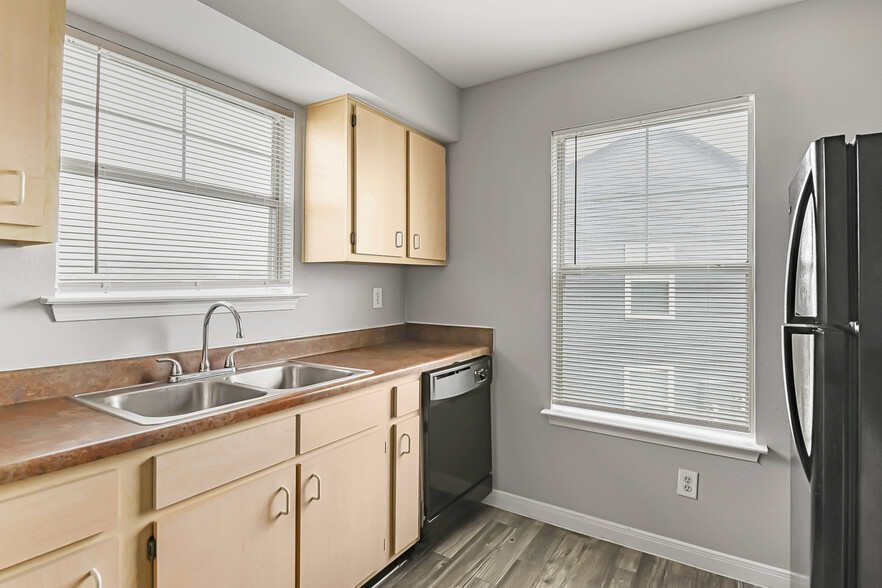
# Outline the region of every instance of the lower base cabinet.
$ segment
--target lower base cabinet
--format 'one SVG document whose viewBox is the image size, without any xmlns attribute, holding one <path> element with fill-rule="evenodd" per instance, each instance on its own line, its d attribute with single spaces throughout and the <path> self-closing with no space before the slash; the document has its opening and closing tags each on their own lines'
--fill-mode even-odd
<svg viewBox="0 0 882 588">
<path fill-rule="evenodd" d="M 387 553 L 386 541 L 389 509 L 388 486 L 389 467 L 387 435 L 379 430 L 342 442 L 327 450 L 305 459 L 298 466 L 299 568 L 299 588 L 356 587 L 385 564 Z"/>
<path fill-rule="evenodd" d="M 155 448 L 147 448 L 35 480 L 27 486 L 0 486 L 0 588 L 204 587 L 357 588 L 419 539 L 421 467 L 419 381 L 411 377 L 374 387 L 352 395 L 309 404 L 294 411 Z"/>
<path fill-rule="evenodd" d="M 163 517 L 156 522 L 154 532 L 157 550 L 155 580 L 156 587 L 216 588 L 220 586 L 291 587 L 295 585 L 296 521 L 296 499 L 297 477 L 296 467 L 292 464 L 270 472 L 258 475 L 246 482 Z"/>
<path fill-rule="evenodd" d="M 54 559 L 27 572 L 0 583 L 0 588 L 75 588 L 112 587 L 119 586 L 119 550 L 117 538 L 110 538 L 77 550 L 65 556 Z"/>
<path fill-rule="evenodd" d="M 421 418 L 419 412 L 393 426 L 393 495 L 392 499 L 393 529 L 392 539 L 393 547 L 392 554 L 398 554 L 418 540 L 420 532 L 420 517 L 421 513 L 420 496 L 420 463 L 421 447 L 420 424 Z"/>
</svg>

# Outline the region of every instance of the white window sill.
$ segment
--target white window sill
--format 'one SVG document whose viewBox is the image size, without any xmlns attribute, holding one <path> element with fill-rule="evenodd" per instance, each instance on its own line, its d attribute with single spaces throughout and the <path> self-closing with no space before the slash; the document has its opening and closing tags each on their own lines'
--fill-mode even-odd
<svg viewBox="0 0 882 588">
<path fill-rule="evenodd" d="M 547 417 L 550 424 L 620 437 L 753 462 L 758 462 L 760 456 L 768 453 L 768 447 L 757 443 L 752 436 L 657 420 L 590 410 L 558 406 L 553 406 L 540 412 Z"/>
<path fill-rule="evenodd" d="M 159 317 L 204 314 L 212 303 L 222 300 L 232 303 L 239 312 L 247 312 L 285 310 L 294 310 L 299 299 L 307 294 L 287 293 L 248 294 L 219 291 L 211 292 L 203 291 L 195 294 L 185 293 L 171 294 L 167 293 L 126 293 L 75 295 L 62 295 L 40 299 L 41 304 L 50 305 L 55 322 L 127 318 Z"/>
</svg>

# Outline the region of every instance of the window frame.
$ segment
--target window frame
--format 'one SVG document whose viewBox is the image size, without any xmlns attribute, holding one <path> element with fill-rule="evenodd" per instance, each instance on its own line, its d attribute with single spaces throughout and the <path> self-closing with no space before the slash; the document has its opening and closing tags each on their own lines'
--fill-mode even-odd
<svg viewBox="0 0 882 588">
<path fill-rule="evenodd" d="M 756 441 L 755 330 L 756 261 L 755 250 L 755 100 L 753 94 L 728 99 L 553 131 L 550 142 L 552 171 L 552 268 L 557 267 L 563 229 L 559 229 L 564 213 L 564 202 L 553 185 L 564 186 L 563 172 L 556 167 L 555 150 L 559 137 L 600 130 L 608 132 L 640 125 L 658 124 L 683 117 L 711 113 L 730 107 L 747 106 L 749 110 L 748 123 L 748 253 L 749 257 L 748 308 L 748 326 L 749 430 L 745 432 L 720 429 L 633 415 L 555 404 L 552 399 L 554 383 L 550 381 L 549 407 L 541 411 L 552 425 L 562 426 L 754 462 L 768 452 L 768 447 Z M 626 280 L 632 278 L 658 280 L 669 275 L 664 272 L 654 276 L 624 276 Z M 555 339 L 555 306 L 552 299 L 551 312 L 552 343 Z M 631 317 L 665 320 L 669 316 L 637 314 Z M 671 319 L 675 314 L 675 294 L 671 293 L 669 312 Z M 624 319 L 629 318 L 629 307 L 626 303 Z M 556 291 L 552 270 L 552 294 Z M 554 371 L 553 364 L 551 376 L 553 381 Z"/>
<path fill-rule="evenodd" d="M 256 279 L 250 285 L 243 280 L 212 280 L 208 287 L 196 280 L 159 280 L 152 284 L 116 281 L 110 275 L 103 283 L 99 278 L 84 280 L 71 287 L 64 287 L 60 285 L 57 262 L 55 266 L 55 289 L 53 295 L 40 298 L 40 302 L 51 307 L 54 319 L 58 322 L 115 318 L 154 317 L 202 314 L 209 303 L 222 299 L 235 303 L 240 312 L 295 309 L 298 299 L 306 295 L 294 291 L 296 186 L 299 172 L 296 166 L 296 156 L 290 160 L 292 184 L 287 203 L 280 203 L 289 217 L 281 222 L 290 224 L 290 247 L 283 249 L 291 271 L 287 279 L 269 281 Z M 291 118 L 292 144 L 296 154 L 301 121 L 293 109 L 278 105 L 238 89 L 68 25 L 65 32 L 66 36 L 94 45 L 100 48 L 165 72 L 191 83 Z M 273 185 L 279 180 L 274 177 Z"/>
</svg>

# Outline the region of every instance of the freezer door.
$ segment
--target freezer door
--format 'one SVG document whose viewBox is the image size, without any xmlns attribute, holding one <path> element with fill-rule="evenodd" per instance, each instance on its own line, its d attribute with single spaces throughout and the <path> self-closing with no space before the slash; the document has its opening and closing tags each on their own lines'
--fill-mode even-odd
<svg viewBox="0 0 882 588">
<path fill-rule="evenodd" d="M 830 137 L 814 142 L 806 154 L 799 170 L 790 187 L 790 203 L 791 225 L 786 280 L 785 323 L 793 324 L 846 325 L 851 319 L 850 282 L 855 262 L 851 247 L 854 237 L 854 190 L 849 181 L 849 148 L 843 137 Z"/>
<path fill-rule="evenodd" d="M 825 328 L 806 325 L 785 325 L 783 331 L 784 369 L 788 408 L 794 445 L 811 488 L 811 586 L 850 586 L 847 575 L 853 572 L 853 554 L 849 544 L 853 518 L 854 490 L 849 473 L 853 467 L 853 450 L 850 421 L 854 396 L 854 378 L 852 370 L 855 336 L 835 327 Z"/>
<path fill-rule="evenodd" d="M 814 423 L 815 383 L 815 353 L 817 332 L 811 326 L 783 326 L 783 358 L 786 395 L 792 438 L 806 476 L 810 481 L 812 466 L 811 456 L 812 448 L 812 436 Z"/>
</svg>

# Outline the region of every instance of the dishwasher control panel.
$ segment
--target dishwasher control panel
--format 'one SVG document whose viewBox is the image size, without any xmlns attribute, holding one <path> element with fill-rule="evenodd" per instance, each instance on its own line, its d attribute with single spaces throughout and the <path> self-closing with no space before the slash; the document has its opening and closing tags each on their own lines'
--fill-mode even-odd
<svg viewBox="0 0 882 588">
<path fill-rule="evenodd" d="M 458 363 L 436 370 L 427 373 L 430 401 L 445 399 L 465 394 L 474 389 L 489 384 L 492 380 L 492 365 L 490 356 L 482 356 L 477 358 Z"/>
</svg>

